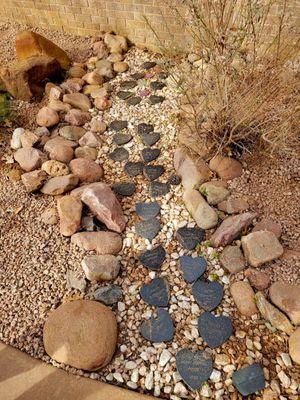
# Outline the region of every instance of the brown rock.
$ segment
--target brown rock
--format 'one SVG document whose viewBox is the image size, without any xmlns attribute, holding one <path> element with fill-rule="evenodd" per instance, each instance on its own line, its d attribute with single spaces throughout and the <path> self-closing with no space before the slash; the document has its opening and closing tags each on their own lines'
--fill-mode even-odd
<svg viewBox="0 0 300 400">
<path fill-rule="evenodd" d="M 86 132 L 87 131 L 83 128 L 78 126 L 68 125 L 67 126 L 63 126 L 63 127 L 59 129 L 59 135 L 63 137 L 68 140 L 74 141 L 78 141 Z"/>
<path fill-rule="evenodd" d="M 248 212 L 241 214 L 237 215 L 228 217 L 224 220 L 211 237 L 210 240 L 213 247 L 225 246 L 229 244 L 241 234 L 243 230 L 247 228 L 257 216 L 257 213 Z"/>
<path fill-rule="evenodd" d="M 81 126 L 85 124 L 91 120 L 91 114 L 88 112 L 84 112 L 77 109 L 71 109 L 65 116 L 65 121 L 75 126 Z"/>
<path fill-rule="evenodd" d="M 114 63 L 118 62 L 123 61 L 124 57 L 122 54 L 118 53 L 111 53 L 107 58 L 107 60 L 112 61 L 110 62 Z"/>
<path fill-rule="evenodd" d="M 93 161 L 85 158 L 76 158 L 71 161 L 69 167 L 70 165 L 70 169 L 74 175 L 78 176 L 81 182 L 96 182 L 100 180 L 103 176 L 103 169 L 100 165 Z"/>
<path fill-rule="evenodd" d="M 226 199 L 230 194 L 229 190 L 221 183 L 220 185 L 220 181 L 211 181 L 202 184 L 199 189 L 200 193 L 206 197 L 208 203 L 212 205 L 215 205 Z"/>
<path fill-rule="evenodd" d="M 90 130 L 93 132 L 101 134 L 105 132 L 107 128 L 107 126 L 105 122 L 95 119 L 94 118 L 91 122 L 90 126 Z"/>
<path fill-rule="evenodd" d="M 98 85 L 85 85 L 83 88 L 83 93 L 86 95 L 91 95 L 94 91 L 97 92 L 98 90 L 102 93 L 104 91 L 100 90 L 104 88 L 102 88 Z"/>
<path fill-rule="evenodd" d="M 53 110 L 57 112 L 61 112 L 66 113 L 70 111 L 71 109 L 71 105 L 65 103 L 60 100 L 56 99 L 51 99 L 49 102 L 48 107 Z"/>
<path fill-rule="evenodd" d="M 94 101 L 94 104 L 97 109 L 102 111 L 106 110 L 110 108 L 112 104 L 112 101 L 106 97 L 96 97 Z"/>
<path fill-rule="evenodd" d="M 58 199 L 57 205 L 60 222 L 60 233 L 65 236 L 71 236 L 79 230 L 81 223 L 82 208 L 82 204 L 80 200 L 73 196 L 68 195 Z"/>
<path fill-rule="evenodd" d="M 66 364 L 79 369 L 91 371 L 96 370 L 103 367 L 109 363 L 115 351 L 117 342 L 117 323 L 114 314 L 109 308 L 98 302 L 87 300 L 76 300 L 61 305 L 55 310 L 51 312 L 44 326 L 43 333 L 43 340 L 46 353 L 52 358 L 58 362 Z"/>
<path fill-rule="evenodd" d="M 300 365 L 300 328 L 299 326 L 291 336 L 290 335 L 289 342 L 289 353 L 292 359 L 295 363 Z"/>
<path fill-rule="evenodd" d="M 96 62 L 96 64 L 97 72 L 102 76 L 108 79 L 112 79 L 114 75 L 113 68 L 113 64 L 109 61 L 107 59 L 103 59 L 101 60 Z"/>
<path fill-rule="evenodd" d="M 42 213 L 41 218 L 42 222 L 47 225 L 53 225 L 57 224 L 58 220 L 58 217 L 57 212 L 55 208 L 48 208 Z"/>
<path fill-rule="evenodd" d="M 50 195 L 58 195 L 63 194 L 75 188 L 77 185 L 79 181 L 78 177 L 74 175 L 71 174 L 69 175 L 57 177 L 54 177 L 48 180 L 41 190 L 42 193 Z"/>
<path fill-rule="evenodd" d="M 43 171 L 39 170 L 35 170 L 35 171 L 24 173 L 21 177 L 21 179 L 24 185 L 27 192 L 30 193 L 35 191 L 39 189 L 43 186 L 43 184 L 47 178 L 47 174 Z"/>
<path fill-rule="evenodd" d="M 127 71 L 129 69 L 129 65 L 126 62 L 122 61 L 117 61 L 119 62 L 114 62 L 113 66 L 113 70 L 118 73 L 122 73 Z"/>
<path fill-rule="evenodd" d="M 241 251 L 239 247 L 237 246 L 226 246 L 224 250 L 222 252 L 220 256 L 220 264 L 231 273 L 235 274 L 241 271 L 245 268 L 245 260 Z"/>
<path fill-rule="evenodd" d="M 36 128 L 34 132 L 38 137 L 42 138 L 46 136 L 50 136 L 50 132 L 47 127 L 39 127 L 37 128 Z"/>
<path fill-rule="evenodd" d="M 266 231 L 257 231 L 242 237 L 241 241 L 245 257 L 249 264 L 254 267 L 257 267 L 265 263 L 273 260 L 279 257 L 283 254 L 283 248 L 274 234 L 274 233 Z"/>
<path fill-rule="evenodd" d="M 120 235 L 114 232 L 104 231 L 98 232 L 79 232 L 75 234 L 71 237 L 71 242 L 81 248 L 88 251 L 92 250 L 99 254 L 111 254 L 116 255 L 122 248 L 122 239 Z"/>
<path fill-rule="evenodd" d="M 293 284 L 282 282 L 277 282 L 272 284 L 269 290 L 270 299 L 280 310 L 287 314 L 291 321 L 296 325 L 300 325 L 300 285 Z"/>
<path fill-rule="evenodd" d="M 49 107 L 42 107 L 37 114 L 36 119 L 36 121 L 39 126 L 43 126 L 50 127 L 57 124 L 59 121 L 59 116 L 56 111 L 52 109 Z"/>
<path fill-rule="evenodd" d="M 219 203 L 217 206 L 220 211 L 223 211 L 229 214 L 232 214 L 241 212 L 245 211 L 249 209 L 249 205 L 245 200 L 241 199 L 231 198 L 229 198 Z"/>
<path fill-rule="evenodd" d="M 94 148 L 100 147 L 101 145 L 101 141 L 99 137 L 94 132 L 88 131 L 79 141 L 79 145 L 82 146 L 88 146 Z"/>
<path fill-rule="evenodd" d="M 233 158 L 220 156 L 215 156 L 214 158 L 210 160 L 209 167 L 211 170 L 217 173 L 219 177 L 225 180 L 230 180 L 235 178 L 241 176 L 243 171 L 241 163 Z"/>
<path fill-rule="evenodd" d="M 38 143 L 40 138 L 34 133 L 28 130 L 26 130 L 21 134 L 20 139 L 21 143 L 23 148 L 30 148 L 34 146 L 34 145 Z"/>
<path fill-rule="evenodd" d="M 101 85 L 104 83 L 104 79 L 97 71 L 93 71 L 88 73 L 83 76 L 83 80 L 84 80 L 90 85 Z"/>
<path fill-rule="evenodd" d="M 60 100 L 62 97 L 64 93 L 63 89 L 60 87 L 55 85 L 51 87 L 49 91 L 49 100 Z"/>
<path fill-rule="evenodd" d="M 49 175 L 53 177 L 68 175 L 69 173 L 69 169 L 67 165 L 63 163 L 56 160 L 49 160 L 45 162 L 42 165 L 41 169 L 47 173 Z"/>
<path fill-rule="evenodd" d="M 90 281 L 109 281 L 115 279 L 118 275 L 120 267 L 117 257 L 113 255 L 104 255 L 88 256 L 83 259 L 81 264 L 86 277 Z"/>
<path fill-rule="evenodd" d="M 197 190 L 193 189 L 189 189 L 184 191 L 183 200 L 185 205 L 187 209 L 194 219 L 199 227 L 203 229 L 210 229 L 216 226 L 218 222 L 218 215 L 214 210 L 205 200 Z"/>
<path fill-rule="evenodd" d="M 127 51 L 128 49 L 127 41 L 125 37 L 119 35 L 115 35 L 110 33 L 106 33 L 104 36 L 104 42 L 111 53 L 122 53 Z"/>
<path fill-rule="evenodd" d="M 81 109 L 83 111 L 88 111 L 91 107 L 92 109 L 91 103 L 88 97 L 85 95 L 81 93 L 72 93 L 70 94 L 66 94 L 63 96 L 63 100 L 64 102 L 69 104 L 74 107 L 77 108 Z"/>
<path fill-rule="evenodd" d="M 261 231 L 266 231 L 273 232 L 275 236 L 279 239 L 281 235 L 282 231 L 281 226 L 280 224 L 268 218 L 265 218 L 255 225 L 252 231 L 252 232 Z"/>
<path fill-rule="evenodd" d="M 21 148 L 16 151 L 14 155 L 14 159 L 17 161 L 21 168 L 27 172 L 29 172 L 39 168 L 42 164 L 47 158 L 46 155 L 39 150 L 34 148 Z"/>
<path fill-rule="evenodd" d="M 65 139 L 61 137 L 57 137 L 52 139 L 51 139 L 45 144 L 44 149 L 49 153 L 49 157 L 52 159 L 65 163 L 69 163 L 74 157 L 74 151 L 72 147 L 72 142 Z"/>
<path fill-rule="evenodd" d="M 79 147 L 75 149 L 75 157 L 78 158 L 86 158 L 92 160 L 96 160 L 98 152 L 97 151 L 95 148 L 87 147 L 89 146 L 85 146 L 83 147 Z"/>
<path fill-rule="evenodd" d="M 92 44 L 94 45 L 92 46 L 93 50 L 93 54 L 99 58 L 100 59 L 108 57 L 109 51 L 107 47 L 103 41 L 98 41 Z"/>
<path fill-rule="evenodd" d="M 68 140 L 60 136 L 56 136 L 51 139 L 45 144 L 44 149 L 45 151 L 49 152 L 55 147 L 59 145 L 62 146 L 67 146 L 73 148 L 78 146 L 78 144 L 74 141 Z"/>
<path fill-rule="evenodd" d="M 96 99 L 97 97 L 104 98 L 108 98 L 109 94 L 109 92 L 106 87 L 100 87 L 97 85 L 98 86 L 96 89 L 96 85 L 89 85 L 90 89 L 90 94 L 93 99 Z"/>
<path fill-rule="evenodd" d="M 257 290 L 262 291 L 268 288 L 269 287 L 271 282 L 270 277 L 268 274 L 256 269 L 250 268 L 245 271 L 245 275 L 248 279 L 250 281 L 251 285 L 255 287 Z"/>
<path fill-rule="evenodd" d="M 258 312 L 254 299 L 254 292 L 248 282 L 242 281 L 233 283 L 230 287 L 230 292 L 233 298 L 233 300 L 239 312 L 243 315 L 250 317 Z"/>
<path fill-rule="evenodd" d="M 76 78 L 72 78 L 67 80 L 60 85 L 63 90 L 68 94 L 72 94 L 80 92 L 84 83 L 84 81 L 81 82 L 80 79 Z"/>
<path fill-rule="evenodd" d="M 77 66 L 72 66 L 68 71 L 70 76 L 74 78 L 82 78 L 86 73 L 86 72 L 83 67 Z"/>
</svg>

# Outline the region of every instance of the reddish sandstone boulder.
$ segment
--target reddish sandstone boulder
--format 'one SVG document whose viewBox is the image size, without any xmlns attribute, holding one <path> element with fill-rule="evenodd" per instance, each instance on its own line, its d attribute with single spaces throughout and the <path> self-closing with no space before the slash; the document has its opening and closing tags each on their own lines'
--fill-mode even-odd
<svg viewBox="0 0 300 400">
<path fill-rule="evenodd" d="M 75 175 L 79 178 L 81 182 L 89 182 L 87 183 L 95 182 L 99 181 L 103 176 L 103 168 L 98 164 L 92 160 L 85 158 L 76 158 L 71 161 L 69 166 L 71 171 Z"/>
</svg>

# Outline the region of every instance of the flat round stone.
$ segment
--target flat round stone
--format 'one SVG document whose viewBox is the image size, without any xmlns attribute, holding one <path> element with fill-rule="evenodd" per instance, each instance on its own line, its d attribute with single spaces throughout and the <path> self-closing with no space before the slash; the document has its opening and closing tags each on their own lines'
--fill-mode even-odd
<svg viewBox="0 0 300 400">
<path fill-rule="evenodd" d="M 160 153 L 160 149 L 156 148 L 144 148 L 141 152 L 141 154 L 142 158 L 145 163 L 149 163 L 149 162 L 153 161 L 159 157 Z"/>
<path fill-rule="evenodd" d="M 113 189 L 115 192 L 116 193 L 122 196 L 130 196 L 134 193 L 136 189 L 136 185 L 134 183 L 130 182 L 123 182 L 121 183 L 115 184 L 113 185 Z"/>
<path fill-rule="evenodd" d="M 233 384 L 243 396 L 247 396 L 261 390 L 265 389 L 265 379 L 263 370 L 260 364 L 253 364 L 246 367 L 238 370 L 233 373 L 232 378 L 232 382 Z"/>
<path fill-rule="evenodd" d="M 131 97 L 134 96 L 134 93 L 129 91 L 118 91 L 117 93 L 117 97 L 123 100 L 126 100 Z"/>
<path fill-rule="evenodd" d="M 163 96 L 151 95 L 149 98 L 150 103 L 153 105 L 161 103 L 165 100 L 165 97 Z"/>
<path fill-rule="evenodd" d="M 140 135 L 145 134 L 149 134 L 149 133 L 154 131 L 154 126 L 152 124 L 142 123 L 138 125 L 137 130 L 138 134 Z"/>
<path fill-rule="evenodd" d="M 195 281 L 203 275 L 206 270 L 207 264 L 206 260 L 202 257 L 193 257 L 184 255 L 180 257 L 180 267 L 183 273 L 185 281 L 189 283 L 191 283 Z"/>
<path fill-rule="evenodd" d="M 151 182 L 149 186 L 149 193 L 151 197 L 155 198 L 160 197 L 165 195 L 169 192 L 170 188 L 170 185 L 166 183 L 159 182 L 153 181 L 155 182 Z"/>
<path fill-rule="evenodd" d="M 143 337 L 151 342 L 158 343 L 172 340 L 175 330 L 174 325 L 172 319 L 170 315 L 166 310 L 162 308 L 158 308 L 156 311 L 156 316 L 152 316 L 149 320 L 143 322 L 141 326 L 140 331 Z"/>
<path fill-rule="evenodd" d="M 142 141 L 144 145 L 149 146 L 151 146 L 158 142 L 160 139 L 160 133 L 156 132 L 152 132 L 150 133 L 141 133 L 140 136 Z"/>
<path fill-rule="evenodd" d="M 144 164 L 145 163 L 139 162 L 127 162 L 124 167 L 125 172 L 129 175 L 129 176 L 134 177 L 142 173 L 143 172 Z"/>
<path fill-rule="evenodd" d="M 125 90 L 132 89 L 137 86 L 137 82 L 134 80 L 127 80 L 129 81 L 125 81 L 120 84 L 120 89 Z"/>
<path fill-rule="evenodd" d="M 212 314 L 208 312 L 205 312 L 199 316 L 198 321 L 198 329 L 200 335 L 203 339 L 209 346 L 209 347 L 213 349 L 220 346 L 227 341 L 233 332 L 233 327 L 230 318 L 225 316 L 221 316 L 217 317 Z"/>
<path fill-rule="evenodd" d="M 139 104 L 141 102 L 142 98 L 138 96 L 133 96 L 135 97 L 131 97 L 126 101 L 128 105 L 135 106 Z"/>
<path fill-rule="evenodd" d="M 129 153 L 126 149 L 122 147 L 117 147 L 113 152 L 109 154 L 109 158 L 113 160 L 113 161 L 120 162 L 127 160 L 129 157 Z"/>
<path fill-rule="evenodd" d="M 192 292 L 195 299 L 198 305 L 203 308 L 207 311 L 211 311 L 215 309 L 220 303 L 223 297 L 223 286 L 219 282 L 215 281 L 211 282 L 210 281 L 204 282 L 206 281 L 197 280 L 192 287 Z"/>
<path fill-rule="evenodd" d="M 165 168 L 161 165 L 147 165 L 145 166 L 144 167 L 144 175 L 149 181 L 153 181 L 158 178 L 165 172 Z"/>
<path fill-rule="evenodd" d="M 136 222 L 135 227 L 136 233 L 141 236 L 151 241 L 152 240 L 156 237 L 159 232 L 161 228 L 160 222 L 156 218 L 152 218 L 152 219 L 145 220 Z"/>
<path fill-rule="evenodd" d="M 154 81 L 150 83 L 150 86 L 152 90 L 161 90 L 167 85 L 163 82 L 159 81 Z"/>
<path fill-rule="evenodd" d="M 159 277 L 154 279 L 148 284 L 143 284 L 140 291 L 141 298 L 147 303 L 152 306 L 161 307 L 167 307 L 169 301 L 170 295 L 169 286 L 168 281 L 164 278 Z"/>
<path fill-rule="evenodd" d="M 126 134 L 118 133 L 113 136 L 113 140 L 118 146 L 123 145 L 131 141 L 133 137 L 131 134 Z"/>
<path fill-rule="evenodd" d="M 139 217 L 145 220 L 151 219 L 157 216 L 160 212 L 160 208 L 159 204 L 155 201 L 153 202 L 145 203 L 143 202 L 137 203 L 135 209 Z"/>
<path fill-rule="evenodd" d="M 131 77 L 132 79 L 137 80 L 143 79 L 145 77 L 145 73 L 143 72 L 138 72 L 131 75 Z"/>
<path fill-rule="evenodd" d="M 128 126 L 128 122 L 124 120 L 114 120 L 110 125 L 110 129 L 118 132 L 119 131 L 127 128 Z"/>
<path fill-rule="evenodd" d="M 185 248 L 189 250 L 192 250 L 199 244 L 203 241 L 205 235 L 205 231 L 202 229 L 197 227 L 191 228 L 185 226 L 180 228 L 179 228 L 176 233 L 176 237 L 180 244 Z"/>
<path fill-rule="evenodd" d="M 139 259 L 142 265 L 147 268 L 154 271 L 158 271 L 163 263 L 165 259 L 166 253 L 164 249 L 164 248 L 160 245 L 150 250 L 147 250 L 139 254 Z"/>
<path fill-rule="evenodd" d="M 113 284 L 109 284 L 109 285 L 102 287 L 101 287 L 92 293 L 91 292 L 91 296 L 94 300 L 99 301 L 105 304 L 106 305 L 112 305 L 118 302 L 122 297 L 123 296 L 122 289 L 120 286 Z"/>
<path fill-rule="evenodd" d="M 148 62 L 144 62 L 141 66 L 141 68 L 147 70 L 151 69 L 157 65 L 157 63 L 153 61 L 146 61 Z"/>
</svg>

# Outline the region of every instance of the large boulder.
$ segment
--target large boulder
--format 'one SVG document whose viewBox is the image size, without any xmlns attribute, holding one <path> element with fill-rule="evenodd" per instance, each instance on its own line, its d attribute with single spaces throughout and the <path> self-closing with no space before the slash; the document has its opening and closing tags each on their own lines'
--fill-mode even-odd
<svg viewBox="0 0 300 400">
<path fill-rule="evenodd" d="M 58 200 L 57 204 L 58 212 L 60 220 L 60 233 L 65 236 L 71 236 L 79 230 L 81 223 L 82 208 L 82 204 L 80 200 L 73 196 L 68 195 L 63 197 Z"/>
<path fill-rule="evenodd" d="M 109 363 L 115 351 L 117 342 L 117 324 L 116 319 L 112 311 L 101 303 L 89 300 L 78 300 L 63 304 L 55 310 L 51 312 L 44 326 L 43 333 L 43 340 L 46 353 L 57 362 L 66 364 L 76 368 L 90 371 L 100 369 Z"/>
<path fill-rule="evenodd" d="M 198 191 L 194 189 L 187 189 L 184 193 L 183 200 L 187 209 L 190 213 L 196 222 L 199 227 L 203 229 L 210 229 L 216 226 L 218 221 L 218 216 L 211 206 L 209 205 Z"/>
<path fill-rule="evenodd" d="M 19 60 L 26 60 L 33 57 L 38 56 L 47 56 L 55 59 L 60 65 L 62 69 L 68 69 L 70 64 L 70 60 L 66 52 L 49 40 L 42 36 L 32 31 L 25 30 L 19 32 L 16 37 L 15 47 L 17 56 Z"/>
<path fill-rule="evenodd" d="M 272 284 L 269 290 L 270 297 L 272 302 L 281 310 L 287 314 L 291 320 L 295 325 L 300 325 L 300 285 L 298 285 L 282 282 L 277 282 Z"/>
<path fill-rule="evenodd" d="M 102 231 L 98 232 L 79 232 L 75 234 L 71 237 L 71 242 L 81 248 L 88 251 L 95 250 L 97 254 L 111 254 L 116 255 L 122 248 L 122 239 L 120 235 L 116 233 L 107 231 Z"/>
</svg>

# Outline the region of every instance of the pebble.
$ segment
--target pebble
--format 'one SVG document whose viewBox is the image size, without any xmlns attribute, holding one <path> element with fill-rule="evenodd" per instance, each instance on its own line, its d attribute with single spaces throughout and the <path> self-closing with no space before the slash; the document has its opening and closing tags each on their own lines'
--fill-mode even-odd
<svg viewBox="0 0 300 400">
<path fill-rule="evenodd" d="M 91 293 L 91 297 L 94 299 L 103 303 L 106 305 L 112 305 L 116 303 L 121 299 L 123 295 L 121 287 L 117 285 L 113 284 L 109 284 L 109 285 L 102 287 Z"/>
<path fill-rule="evenodd" d="M 149 134 L 154 131 L 154 126 L 152 124 L 142 123 L 140 124 L 138 124 L 137 129 L 138 134 L 142 136 L 142 135 Z"/>
<path fill-rule="evenodd" d="M 159 360 L 159 366 L 164 367 L 170 360 L 172 356 L 172 354 L 168 351 L 170 350 L 164 349 L 161 354 Z"/>
<path fill-rule="evenodd" d="M 117 95 L 117 97 L 123 100 L 127 100 L 128 99 L 134 95 L 134 93 L 129 91 L 118 91 L 116 95 Z"/>
<path fill-rule="evenodd" d="M 120 84 L 120 89 L 126 89 L 124 90 L 132 89 L 138 85 L 136 81 L 134 80 L 127 80 L 129 81 L 125 81 Z"/>
<path fill-rule="evenodd" d="M 126 101 L 128 105 L 135 106 L 139 104 L 141 102 L 142 98 L 138 96 L 134 96 L 132 97 L 131 97 Z"/>
</svg>

